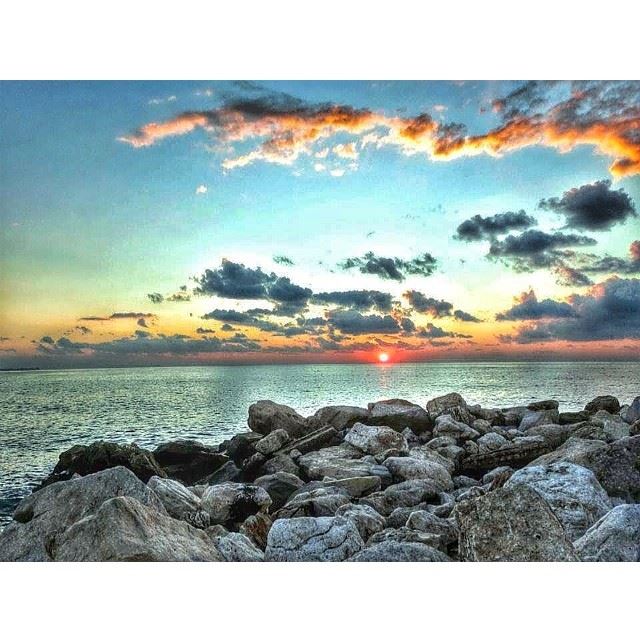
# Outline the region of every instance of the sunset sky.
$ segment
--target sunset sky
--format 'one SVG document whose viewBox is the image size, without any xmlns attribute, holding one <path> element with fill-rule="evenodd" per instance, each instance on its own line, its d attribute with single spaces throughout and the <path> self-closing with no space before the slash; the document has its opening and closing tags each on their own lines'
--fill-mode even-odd
<svg viewBox="0 0 640 640">
<path fill-rule="evenodd" d="M 120 82 L 0 83 L 0 366 L 46 368 L 161 364 L 287 362 L 369 362 L 387 353 L 390 362 L 429 360 L 567 358 L 637 359 L 640 352 L 640 82 L 179 82 Z"/>
</svg>

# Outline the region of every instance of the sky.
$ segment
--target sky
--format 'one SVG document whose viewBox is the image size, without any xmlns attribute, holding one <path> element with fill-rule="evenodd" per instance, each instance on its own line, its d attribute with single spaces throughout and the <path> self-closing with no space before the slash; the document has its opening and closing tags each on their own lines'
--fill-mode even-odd
<svg viewBox="0 0 640 640">
<path fill-rule="evenodd" d="M 1 82 L 0 96 L 0 366 L 54 368 L 180 364 L 299 362 L 378 362 L 384 353 L 390 362 L 444 360 L 637 359 L 640 348 L 640 82 L 400 82 L 179 81 L 175 82 Z"/>
</svg>

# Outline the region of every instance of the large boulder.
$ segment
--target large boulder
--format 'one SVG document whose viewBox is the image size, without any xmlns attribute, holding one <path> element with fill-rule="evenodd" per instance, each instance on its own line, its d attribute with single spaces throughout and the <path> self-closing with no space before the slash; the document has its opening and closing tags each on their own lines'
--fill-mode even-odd
<svg viewBox="0 0 640 640">
<path fill-rule="evenodd" d="M 266 513 L 271 505 L 271 499 L 268 494 L 263 488 L 250 484 L 228 482 L 208 487 L 204 492 L 201 499 L 201 508 L 208 513 L 212 524 L 241 523 L 248 517 L 257 513 Z"/>
<path fill-rule="evenodd" d="M 388 484 L 390 475 L 386 467 L 369 460 L 362 460 L 363 452 L 347 443 L 336 446 L 328 447 L 317 451 L 313 451 L 303 455 L 297 461 L 300 468 L 309 479 L 316 480 L 321 480 L 325 478 L 342 479 L 366 476 L 379 476 L 384 484 Z"/>
<path fill-rule="evenodd" d="M 389 486 L 383 491 L 371 494 L 360 499 L 359 504 L 367 504 L 372 507 L 379 513 L 384 516 L 388 516 L 396 509 L 402 507 L 413 507 L 422 503 L 432 501 L 437 497 L 440 492 L 439 488 L 432 480 L 426 479 L 419 479 L 415 480 L 410 480 Z"/>
<path fill-rule="evenodd" d="M 328 406 L 320 409 L 311 417 L 308 419 L 309 423 L 319 427 L 328 425 L 339 431 L 352 427 L 357 422 L 367 421 L 369 413 L 367 409 L 361 407 L 349 406 Z"/>
<path fill-rule="evenodd" d="M 562 525 L 568 538 L 572 541 L 578 538 L 593 524 L 608 512 L 613 506 L 608 496 L 591 471 L 585 468 L 571 463 L 557 462 L 549 465 L 529 466 L 514 473 L 505 483 L 505 487 L 528 486 L 544 498 Z"/>
<path fill-rule="evenodd" d="M 428 442 L 427 445 L 416 446 L 410 449 L 409 453 L 409 457 L 439 464 L 443 466 L 450 474 L 454 473 L 456 466 L 455 462 L 451 458 L 441 454 L 437 449 L 430 447 Z"/>
<path fill-rule="evenodd" d="M 583 561 L 620 562 L 618 561 L 640 562 L 640 505 L 634 504 L 624 504 L 616 507 L 610 511 L 573 544 Z"/>
<path fill-rule="evenodd" d="M 43 488 L 22 500 L 14 514 L 14 522 L 10 523 L 0 534 L 0 561 L 47 561 L 51 559 L 50 546 L 53 539 L 78 521 L 96 512 L 105 501 L 117 496 L 128 496 L 147 506 L 161 514 L 167 515 L 165 508 L 157 495 L 135 476 L 133 472 L 123 467 L 115 467 L 79 478 L 53 484 Z"/>
<path fill-rule="evenodd" d="M 453 438 L 456 442 L 460 443 L 470 439 L 474 439 L 479 437 L 480 433 L 463 422 L 458 421 L 448 414 L 438 416 L 435 421 L 435 426 L 433 430 L 434 437 L 447 436 Z"/>
<path fill-rule="evenodd" d="M 386 540 L 373 545 L 366 548 L 352 556 L 348 561 L 355 562 L 446 562 L 450 560 L 447 555 L 436 549 L 425 544 L 413 542 L 401 542 L 390 540 Z"/>
<path fill-rule="evenodd" d="M 343 561 L 350 557 L 364 547 L 364 543 L 355 524 L 350 520 L 344 517 L 330 517 L 282 519 L 275 521 L 269 532 L 265 554 L 265 560 L 270 561 L 302 562 L 317 561 Z"/>
<path fill-rule="evenodd" d="M 278 429 L 282 429 L 294 438 L 303 436 L 307 431 L 311 430 L 305 418 L 303 417 L 290 407 L 267 400 L 262 400 L 250 405 L 249 410 L 248 425 L 251 430 L 260 434 L 266 435 Z"/>
<path fill-rule="evenodd" d="M 396 482 L 402 482 L 407 480 L 422 479 L 430 480 L 441 491 L 445 491 L 453 489 L 453 484 L 451 476 L 444 466 L 435 462 L 417 459 L 412 457 L 390 457 L 385 460 L 384 464 L 387 468 Z"/>
<path fill-rule="evenodd" d="M 618 414 L 612 414 L 603 410 L 599 410 L 590 417 L 589 421 L 583 430 L 588 432 L 591 425 L 595 425 L 599 429 L 591 431 L 589 437 L 611 442 L 630 436 L 630 425 L 626 422 Z M 576 435 L 580 435 L 581 430 L 575 430 Z"/>
<path fill-rule="evenodd" d="M 434 398 L 428 401 L 426 405 L 426 409 L 432 418 L 435 419 L 446 411 L 453 408 L 460 407 L 467 409 L 467 403 L 460 394 L 455 392 Z"/>
<path fill-rule="evenodd" d="M 615 397 L 610 395 L 605 395 L 594 398 L 593 400 L 586 404 L 584 410 L 590 413 L 594 413 L 598 411 L 603 410 L 613 414 L 619 412 L 620 406 L 619 400 Z"/>
<path fill-rule="evenodd" d="M 277 472 L 277 473 L 261 476 L 254 481 L 254 484 L 264 489 L 269 495 L 272 501 L 270 509 L 273 513 L 282 507 L 292 493 L 303 486 L 304 482 L 295 475 L 285 472 Z"/>
<path fill-rule="evenodd" d="M 262 439 L 255 443 L 255 450 L 262 455 L 268 456 L 283 448 L 290 440 L 289 434 L 283 429 L 277 429 L 262 438 Z"/>
<path fill-rule="evenodd" d="M 455 520 L 440 518 L 426 510 L 416 510 L 411 513 L 408 518 L 406 524 L 407 528 L 415 530 L 438 537 L 441 543 L 445 548 L 458 540 L 458 528 Z"/>
<path fill-rule="evenodd" d="M 405 400 L 399 399 L 391 399 L 368 404 L 369 414 L 367 420 L 367 424 L 387 426 L 401 432 L 407 427 L 416 433 L 422 433 L 430 429 L 432 422 L 428 413 L 420 406 Z"/>
<path fill-rule="evenodd" d="M 530 428 L 547 424 L 557 424 L 559 420 L 559 413 L 557 409 L 548 409 L 544 410 L 532 411 L 528 410 L 523 416 L 519 425 L 519 430 L 526 433 Z"/>
<path fill-rule="evenodd" d="M 199 528 L 207 528 L 210 524 L 210 519 L 209 514 L 201 509 L 201 500 L 199 496 L 176 480 L 153 476 L 146 485 L 158 495 L 168 514 L 175 518 L 183 520 Z"/>
<path fill-rule="evenodd" d="M 161 444 L 153 451 L 153 455 L 168 477 L 189 485 L 194 484 L 209 476 L 229 461 L 228 457 L 218 452 L 216 448 L 204 445 L 198 441 L 190 440 L 178 440 Z"/>
<path fill-rule="evenodd" d="M 213 545 L 224 561 L 231 562 L 261 562 L 264 558 L 264 553 L 248 536 L 242 533 L 232 532 L 223 535 L 215 535 L 210 537 Z"/>
<path fill-rule="evenodd" d="M 130 470 L 145 483 L 154 475 L 166 478 L 166 473 L 160 466 L 151 452 L 141 448 L 134 444 L 121 444 L 103 441 L 97 441 L 87 446 L 83 445 L 77 445 L 60 454 L 58 462 L 53 471 L 52 475 L 46 482 L 69 478 L 76 474 L 84 476 L 114 467 L 121 466 Z"/>
<path fill-rule="evenodd" d="M 312 517 L 333 516 L 339 507 L 350 503 L 350 497 L 344 489 L 333 487 L 322 487 L 319 488 L 301 492 L 294 495 L 274 516 L 276 519 L 285 518 Z"/>
<path fill-rule="evenodd" d="M 408 451 L 408 446 L 407 441 L 403 434 L 389 427 L 384 426 L 366 425 L 358 422 L 351 428 L 345 436 L 345 442 L 363 451 L 365 454 L 378 455 L 390 450 L 395 450 L 404 452 Z"/>
<path fill-rule="evenodd" d="M 453 511 L 460 531 L 459 540 L 459 558 L 464 561 L 517 561 L 521 562 L 536 561 L 574 561 L 578 560 L 572 545 L 565 535 L 563 528 L 545 500 L 535 490 L 523 485 L 497 489 L 477 498 L 460 502 Z"/>
<path fill-rule="evenodd" d="M 632 402 L 626 412 L 625 418 L 628 423 L 632 424 L 639 420 L 640 420 L 640 396 L 637 396 Z"/>
<path fill-rule="evenodd" d="M 225 453 L 236 465 L 241 466 L 243 462 L 256 453 L 255 444 L 262 438 L 261 433 L 247 432 L 237 434 L 220 444 L 219 449 Z"/>
<path fill-rule="evenodd" d="M 609 444 L 596 440 L 585 440 L 575 437 L 571 437 L 558 449 L 540 457 L 531 462 L 531 466 L 543 465 L 558 461 L 570 462 L 584 467 L 592 471 L 609 496 L 621 499 L 625 502 L 640 502 L 640 435 L 621 439 Z"/>
<path fill-rule="evenodd" d="M 121 496 L 109 499 L 93 514 L 78 521 L 54 539 L 50 546 L 52 558 L 57 561 L 86 561 L 90 562 L 105 561 L 144 561 L 148 562 L 169 561 L 223 561 L 223 557 L 212 543 L 211 539 L 206 532 L 145 506 L 133 498 Z"/>
<path fill-rule="evenodd" d="M 368 505 L 362 504 L 353 504 L 349 503 L 339 507 L 335 513 L 336 516 L 341 516 L 352 522 L 358 530 L 362 539 L 366 541 L 373 535 L 381 531 L 385 528 L 386 524 L 385 518 Z"/>
</svg>

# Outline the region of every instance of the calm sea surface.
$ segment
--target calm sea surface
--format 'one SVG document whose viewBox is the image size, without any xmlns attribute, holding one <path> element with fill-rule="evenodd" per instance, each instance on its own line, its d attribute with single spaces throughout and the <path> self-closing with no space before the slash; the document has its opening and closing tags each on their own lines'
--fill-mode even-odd
<svg viewBox="0 0 640 640">
<path fill-rule="evenodd" d="M 470 402 L 495 407 L 523 404 L 535 399 L 558 399 L 565 410 L 579 409 L 596 395 L 611 393 L 627 404 L 640 392 L 640 362 L 577 363 L 437 363 L 374 365 L 317 365 L 144 368 L 0 373 L 0 527 L 5 523 L 19 500 L 54 467 L 59 453 L 75 444 L 102 439 L 124 442 L 134 441 L 149 448 L 169 439 L 192 438 L 212 445 L 246 428 L 247 406 L 262 398 L 290 405 L 305 416 L 328 404 L 365 405 L 369 402 L 398 396 L 423 405 L 432 397 L 457 390 Z"/>
</svg>

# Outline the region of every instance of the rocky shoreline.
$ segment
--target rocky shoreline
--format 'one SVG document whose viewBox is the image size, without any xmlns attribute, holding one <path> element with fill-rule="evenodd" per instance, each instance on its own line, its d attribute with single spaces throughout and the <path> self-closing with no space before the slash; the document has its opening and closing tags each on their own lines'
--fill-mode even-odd
<svg viewBox="0 0 640 640">
<path fill-rule="evenodd" d="M 599 396 L 577 412 L 560 412 L 557 400 L 547 400 L 510 408 L 485 408 L 467 403 L 458 393 L 450 393 L 420 405 L 397 399 L 371 403 L 368 407 L 326 406 L 307 418 L 286 406 L 263 400 L 249 407 L 248 430 L 214 447 L 186 440 L 165 443 L 153 450 L 101 441 L 63 451 L 52 474 L 16 508 L 12 522 L 0 533 L 0 561 L 566 561 L 640 561 L 640 395 L 623 407 L 615 396 Z"/>
</svg>

